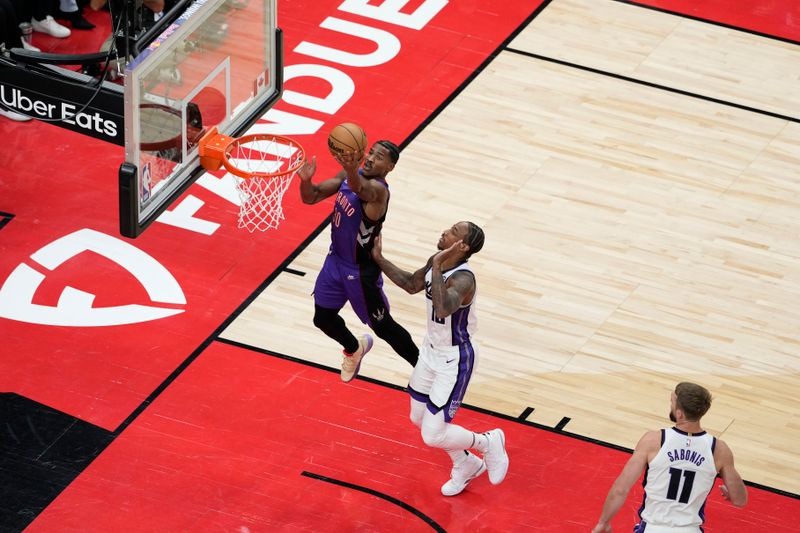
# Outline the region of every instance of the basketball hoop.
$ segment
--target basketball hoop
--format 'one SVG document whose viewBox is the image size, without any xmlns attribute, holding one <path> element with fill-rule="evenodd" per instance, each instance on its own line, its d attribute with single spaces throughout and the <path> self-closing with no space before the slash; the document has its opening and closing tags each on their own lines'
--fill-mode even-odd
<svg viewBox="0 0 800 533">
<path fill-rule="evenodd" d="M 277 228 L 283 218 L 282 199 L 294 175 L 305 161 L 305 151 L 297 141 L 287 137 L 269 134 L 253 134 L 235 138 L 221 135 L 214 126 L 199 141 L 200 164 L 207 170 L 218 170 L 223 167 L 236 177 L 236 183 L 241 202 L 238 224 L 238 228 L 244 228 L 251 232 Z"/>
</svg>

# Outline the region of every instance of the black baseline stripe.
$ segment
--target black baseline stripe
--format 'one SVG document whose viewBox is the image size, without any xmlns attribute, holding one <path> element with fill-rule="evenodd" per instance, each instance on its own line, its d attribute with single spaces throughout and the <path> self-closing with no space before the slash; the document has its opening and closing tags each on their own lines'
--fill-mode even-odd
<svg viewBox="0 0 800 533">
<path fill-rule="evenodd" d="M 762 32 L 713 20 L 666 9 L 659 7 L 645 4 L 632 0 L 611 0 L 613 1 L 675 16 L 713 25 L 758 36 L 791 44 L 800 46 L 800 41 L 795 40 L 788 38 Z"/>
<path fill-rule="evenodd" d="M 448 107 L 453 100 L 470 85 L 473 80 L 502 52 L 506 49 L 509 43 L 533 21 L 553 0 L 545 0 L 493 51 L 441 104 L 399 145 L 401 150 L 411 143 L 444 109 Z"/>
<path fill-rule="evenodd" d="M 535 410 L 531 407 L 527 407 L 518 417 L 514 417 L 486 409 L 462 403 L 460 407 L 490 416 L 520 423 L 534 428 L 557 433 L 621 451 L 631 453 L 632 449 L 567 432 L 562 430 L 563 426 L 571 420 L 565 417 L 555 428 L 525 419 Z M 220 337 L 215 341 L 250 351 L 315 368 L 325 371 L 338 374 L 340 369 L 330 367 L 323 364 L 311 361 L 241 342 Z M 408 392 L 406 387 L 362 375 L 358 375 L 355 379 L 403 392 Z"/>
<path fill-rule="evenodd" d="M 571 421 L 571 418 L 567 417 L 563 417 L 556 425 L 554 428 L 555 430 L 560 431 Z"/>
<path fill-rule="evenodd" d="M 506 48 L 508 52 L 513 53 L 540 60 L 617 79 L 690 97 L 723 105 L 750 112 L 797 123 L 800 123 L 800 118 L 788 116 L 732 102 L 727 101 L 704 95 L 672 87 L 630 77 L 582 65 L 537 54 L 513 48 Z"/>
<path fill-rule="evenodd" d="M 461 403 L 462 408 L 497 418 L 531 427 L 540 430 L 558 434 L 570 438 L 631 454 L 633 449 L 579 434 L 559 429 L 572 420 L 565 416 L 555 428 L 521 418 L 508 415 L 484 408 Z M 331 372 L 339 373 L 339 370 L 324 365 L 239 342 L 218 338 L 216 341 L 270 356 Z M 798 494 L 749 481 L 743 481 L 747 485 L 768 492 L 794 499 L 800 500 L 800 494 Z M 383 387 L 401 391 L 406 391 L 405 387 L 386 382 L 380 380 L 359 375 L 356 379 L 362 380 Z"/>
<path fill-rule="evenodd" d="M 416 516 L 426 523 L 434 530 L 441 533 L 446 533 L 446 530 L 439 525 L 434 520 L 410 505 L 400 500 L 372 489 L 309 472 L 303 471 L 300 475 L 359 491 L 378 497 L 400 507 Z"/>
</svg>

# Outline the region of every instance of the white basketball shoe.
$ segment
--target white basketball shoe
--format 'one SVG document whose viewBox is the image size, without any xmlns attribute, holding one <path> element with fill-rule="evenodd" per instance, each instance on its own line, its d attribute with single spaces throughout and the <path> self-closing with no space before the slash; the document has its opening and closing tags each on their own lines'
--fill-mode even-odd
<svg viewBox="0 0 800 533">
<path fill-rule="evenodd" d="M 484 459 L 488 472 L 488 476 L 491 483 L 496 485 L 502 482 L 506 475 L 509 465 L 509 459 L 505 449 L 505 437 L 503 432 L 500 428 L 484 433 L 488 440 L 488 448 L 484 455 Z"/>
<path fill-rule="evenodd" d="M 460 494 L 466 487 L 470 481 L 480 476 L 487 468 L 485 462 L 479 457 L 469 452 L 467 458 L 457 466 L 453 466 L 451 473 L 451 478 L 441 487 L 441 491 L 444 496 L 454 496 Z"/>
</svg>

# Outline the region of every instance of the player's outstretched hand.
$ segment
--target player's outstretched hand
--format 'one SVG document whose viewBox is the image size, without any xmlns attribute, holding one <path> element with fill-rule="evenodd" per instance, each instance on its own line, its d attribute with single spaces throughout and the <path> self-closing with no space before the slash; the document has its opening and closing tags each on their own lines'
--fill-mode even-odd
<svg viewBox="0 0 800 533">
<path fill-rule="evenodd" d="M 311 160 L 306 159 L 303 164 L 297 172 L 297 176 L 298 175 L 302 181 L 309 181 L 313 176 L 316 170 L 316 156 L 313 156 Z"/>
<path fill-rule="evenodd" d="M 720 485 L 720 490 L 722 494 L 722 496 L 725 500 L 730 501 L 730 495 L 727 487 L 723 484 L 724 485 Z"/>
</svg>

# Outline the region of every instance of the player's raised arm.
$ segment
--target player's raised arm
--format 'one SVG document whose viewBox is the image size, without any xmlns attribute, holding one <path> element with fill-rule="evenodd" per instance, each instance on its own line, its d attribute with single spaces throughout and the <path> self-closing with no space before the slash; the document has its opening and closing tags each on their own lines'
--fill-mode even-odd
<svg viewBox="0 0 800 533">
<path fill-rule="evenodd" d="M 398 267 L 388 260 L 382 255 L 382 235 L 378 235 L 375 240 L 373 248 L 371 253 L 373 258 L 386 276 L 395 284 L 410 294 L 416 293 L 425 288 L 425 273 L 430 264 L 431 260 L 422 268 L 413 273 L 405 271 Z"/>
<path fill-rule="evenodd" d="M 314 184 L 311 180 L 316 170 L 316 156 L 313 156 L 311 160 L 306 160 L 297 173 L 300 179 L 300 192 L 302 201 L 306 204 L 314 204 L 325 199 L 336 193 L 344 180 L 346 176 L 344 171 L 340 171 L 337 175 L 332 178 L 323 181 L 318 184 Z"/>
</svg>

